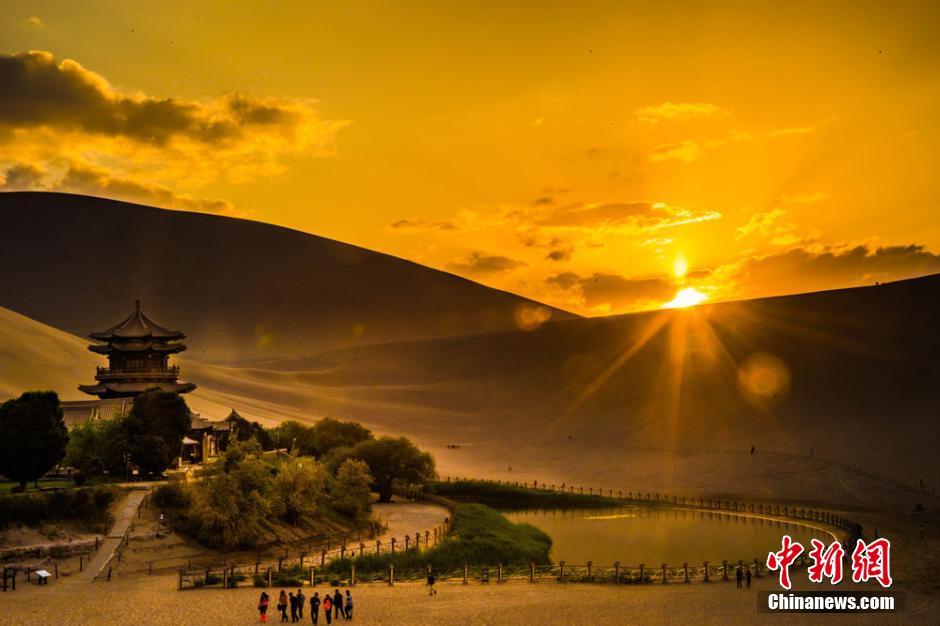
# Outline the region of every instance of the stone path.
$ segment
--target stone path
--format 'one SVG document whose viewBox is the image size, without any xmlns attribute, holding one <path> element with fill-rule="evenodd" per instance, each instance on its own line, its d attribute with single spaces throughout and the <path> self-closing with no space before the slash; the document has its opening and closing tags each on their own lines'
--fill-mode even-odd
<svg viewBox="0 0 940 626">
<path fill-rule="evenodd" d="M 96 553 L 91 559 L 82 574 L 81 579 L 90 582 L 106 575 L 106 567 L 113 557 L 121 543 L 132 521 L 136 518 L 138 507 L 149 492 L 149 489 L 136 489 L 128 493 L 117 506 L 117 512 L 115 522 Z"/>
</svg>

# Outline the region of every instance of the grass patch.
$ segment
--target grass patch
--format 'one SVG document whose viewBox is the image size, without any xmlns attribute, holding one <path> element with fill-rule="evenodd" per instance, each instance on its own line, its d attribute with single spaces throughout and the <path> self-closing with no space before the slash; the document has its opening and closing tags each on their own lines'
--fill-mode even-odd
<svg viewBox="0 0 940 626">
<path fill-rule="evenodd" d="M 12 524 L 37 525 L 46 521 L 63 520 L 77 520 L 88 523 L 102 522 L 108 520 L 108 509 L 117 497 L 117 489 L 102 487 L 91 487 L 45 492 L 35 491 L 23 493 L 0 495 L 0 528 Z"/>
<path fill-rule="evenodd" d="M 40 480 L 38 489 L 31 483 L 27 483 L 26 492 L 36 492 L 43 489 L 56 488 L 70 488 L 76 485 L 69 479 L 56 479 L 52 480 Z M 0 494 L 7 494 L 12 493 L 15 488 L 19 486 L 19 483 L 8 481 L 0 482 Z"/>
<path fill-rule="evenodd" d="M 513 523 L 497 511 L 481 504 L 459 504 L 454 514 L 452 532 L 439 544 L 426 551 L 411 550 L 367 555 L 360 557 L 335 560 L 328 564 L 325 573 L 340 576 L 348 576 L 352 563 L 356 566 L 357 576 L 381 575 L 387 572 L 389 564 L 395 563 L 396 577 L 403 578 L 423 577 L 429 563 L 436 572 L 461 572 L 465 564 L 470 566 L 503 564 L 507 565 L 550 564 L 549 553 L 552 543 L 551 538 L 547 534 L 531 525 Z"/>
<path fill-rule="evenodd" d="M 599 495 L 553 492 L 487 481 L 439 481 L 431 484 L 431 490 L 436 494 L 461 502 L 475 502 L 503 510 L 528 509 L 538 508 L 553 509 L 599 507 L 607 507 L 621 502 L 617 499 Z"/>
</svg>

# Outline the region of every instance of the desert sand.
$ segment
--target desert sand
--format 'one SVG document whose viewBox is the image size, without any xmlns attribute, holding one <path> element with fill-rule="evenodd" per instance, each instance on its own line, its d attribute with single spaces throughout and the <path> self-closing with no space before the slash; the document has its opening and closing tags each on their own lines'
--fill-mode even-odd
<svg viewBox="0 0 940 626">
<path fill-rule="evenodd" d="M 621 586 L 512 581 L 499 585 L 440 583 L 438 596 L 428 597 L 424 584 L 412 583 L 357 585 L 353 590 L 355 605 L 353 623 L 384 625 L 417 624 L 670 624 L 681 623 L 714 624 L 793 623 L 794 614 L 777 616 L 756 613 L 756 590 L 773 590 L 776 580 L 759 578 L 751 591 L 737 591 L 732 583 Z M 232 590 L 198 590 L 176 591 L 174 575 L 100 583 L 78 584 L 54 580 L 48 587 L 28 586 L 0 596 L 0 609 L 7 624 L 83 624 L 202 625 L 259 623 L 256 607 L 260 590 L 248 587 Z M 899 624 L 936 624 L 934 603 L 918 594 L 908 594 L 906 611 L 895 614 L 800 616 L 800 623 Z M 319 585 L 321 594 L 328 588 Z"/>
</svg>

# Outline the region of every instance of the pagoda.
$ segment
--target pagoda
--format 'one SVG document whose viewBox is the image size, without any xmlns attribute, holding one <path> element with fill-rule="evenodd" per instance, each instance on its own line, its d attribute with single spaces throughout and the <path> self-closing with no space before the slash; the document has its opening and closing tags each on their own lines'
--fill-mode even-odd
<svg viewBox="0 0 940 626">
<path fill-rule="evenodd" d="M 168 365 L 169 356 L 183 351 L 187 347 L 180 341 L 186 337 L 182 332 L 167 329 L 150 320 L 141 310 L 140 301 L 136 300 L 134 312 L 122 322 L 102 332 L 91 333 L 89 337 L 99 343 L 90 345 L 88 350 L 109 357 L 109 368 L 97 367 L 96 385 L 80 385 L 79 389 L 88 394 L 97 396 L 102 399 L 131 398 L 155 387 L 165 391 L 184 393 L 192 391 L 196 386 L 191 383 L 179 382 L 179 367 Z"/>
</svg>

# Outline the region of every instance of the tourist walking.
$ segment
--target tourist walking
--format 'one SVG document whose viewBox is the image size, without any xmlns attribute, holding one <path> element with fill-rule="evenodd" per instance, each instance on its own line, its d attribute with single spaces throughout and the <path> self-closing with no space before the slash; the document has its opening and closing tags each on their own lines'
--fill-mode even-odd
<svg viewBox="0 0 940 626">
<path fill-rule="evenodd" d="M 298 588 L 296 596 L 297 602 L 297 607 L 298 621 L 302 621 L 303 617 L 304 606 L 306 601 L 306 596 L 303 594 L 302 589 Z"/>
<path fill-rule="evenodd" d="M 287 609 L 288 599 L 286 592 L 282 589 L 280 592 L 278 601 L 277 608 L 280 612 L 281 622 L 286 622 L 288 618 L 286 610 Z"/>
<path fill-rule="evenodd" d="M 320 598 L 318 592 L 314 592 L 314 593 L 310 600 L 310 612 L 312 623 L 314 625 L 318 624 L 319 609 L 321 603 Z"/>
<path fill-rule="evenodd" d="M 297 615 L 297 599 L 293 592 L 290 592 L 289 595 L 290 612 L 291 618 L 291 622 L 295 624 L 298 620 Z"/>
<path fill-rule="evenodd" d="M 327 592 L 324 597 L 323 604 L 324 613 L 326 620 L 326 624 L 331 624 L 332 620 L 332 600 L 330 594 Z"/>
<path fill-rule="evenodd" d="M 261 623 L 267 623 L 267 611 L 269 604 L 269 595 L 263 591 L 260 596 L 259 600 L 258 609 Z"/>
<path fill-rule="evenodd" d="M 345 593 L 345 607 L 344 605 L 345 615 L 347 620 L 352 620 L 353 603 L 353 599 L 350 590 L 347 589 Z"/>
<path fill-rule="evenodd" d="M 333 600 L 334 613 L 337 618 L 341 617 L 345 617 L 345 612 L 343 604 L 343 597 L 341 593 L 338 589 L 335 589 L 332 600 Z"/>
<path fill-rule="evenodd" d="M 750 568 L 748 568 L 746 572 L 746 577 L 745 575 L 746 583 L 746 588 L 749 589 L 751 588 L 752 576 Z"/>
<path fill-rule="evenodd" d="M 427 584 L 429 588 L 429 595 L 436 595 L 437 592 L 434 586 L 436 582 L 436 579 L 433 573 L 429 572 L 427 578 Z"/>
<path fill-rule="evenodd" d="M 738 589 L 741 589 L 742 587 L 743 574 L 741 566 L 738 566 L 737 570 L 736 571 L 736 585 Z"/>
</svg>

